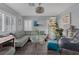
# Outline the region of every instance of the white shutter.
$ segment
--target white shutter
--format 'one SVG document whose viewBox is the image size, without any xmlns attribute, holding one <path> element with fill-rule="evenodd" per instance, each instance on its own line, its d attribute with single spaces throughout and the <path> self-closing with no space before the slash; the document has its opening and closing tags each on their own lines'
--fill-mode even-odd
<svg viewBox="0 0 79 59">
<path fill-rule="evenodd" d="M 24 20 L 24 30 L 27 31 L 32 31 L 32 20 Z"/>
</svg>

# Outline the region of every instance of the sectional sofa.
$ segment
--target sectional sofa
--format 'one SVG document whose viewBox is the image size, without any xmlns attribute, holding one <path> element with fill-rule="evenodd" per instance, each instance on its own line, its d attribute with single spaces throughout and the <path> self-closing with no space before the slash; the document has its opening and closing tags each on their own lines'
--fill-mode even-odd
<svg viewBox="0 0 79 59">
<path fill-rule="evenodd" d="M 30 37 L 31 42 L 37 42 L 39 38 L 40 43 L 41 42 L 46 38 L 45 32 L 44 34 L 44 31 L 18 31 L 20 32 L 10 33 L 10 35 L 14 35 L 15 37 L 15 47 L 23 47 L 28 41 Z M 10 46 L 8 46 L 2 49 L 0 49 L 0 55 L 11 55 L 15 54 L 15 48 Z M 1 35 L 1 37 L 2 37 L 2 36 Z"/>
<path fill-rule="evenodd" d="M 37 42 L 39 40 L 37 40 L 38 38 L 41 43 L 42 41 L 42 40 L 46 38 L 45 32 L 43 31 L 19 31 L 21 32 L 17 32 L 13 34 L 16 38 L 15 41 L 15 47 L 22 47 L 26 44 L 30 37 L 31 42 Z"/>
</svg>

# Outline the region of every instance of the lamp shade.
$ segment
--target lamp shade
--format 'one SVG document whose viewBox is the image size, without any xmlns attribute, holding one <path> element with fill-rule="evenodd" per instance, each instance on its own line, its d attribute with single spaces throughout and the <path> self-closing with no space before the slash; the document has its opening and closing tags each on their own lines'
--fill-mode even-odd
<svg viewBox="0 0 79 59">
<path fill-rule="evenodd" d="M 44 12 L 44 8 L 40 6 L 36 8 L 36 13 L 40 13 L 39 14 Z"/>
</svg>

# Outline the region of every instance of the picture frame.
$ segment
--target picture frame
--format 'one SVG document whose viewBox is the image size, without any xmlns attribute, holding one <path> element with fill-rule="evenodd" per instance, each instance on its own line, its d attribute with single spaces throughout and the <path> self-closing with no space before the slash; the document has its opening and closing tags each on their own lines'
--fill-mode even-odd
<svg viewBox="0 0 79 59">
<path fill-rule="evenodd" d="M 63 17 L 63 23 L 66 24 L 71 24 L 71 13 L 66 13 Z"/>
<path fill-rule="evenodd" d="M 71 23 L 71 13 L 69 11 L 67 14 L 66 12 L 63 16 L 62 23 L 63 21 L 63 27 L 64 29 L 68 29 L 70 27 Z"/>
</svg>

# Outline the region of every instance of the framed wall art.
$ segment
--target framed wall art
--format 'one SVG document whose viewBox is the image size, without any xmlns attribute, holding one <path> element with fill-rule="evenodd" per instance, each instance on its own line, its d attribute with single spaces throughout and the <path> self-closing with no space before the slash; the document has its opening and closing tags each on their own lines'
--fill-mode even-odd
<svg viewBox="0 0 79 59">
<path fill-rule="evenodd" d="M 63 24 L 63 28 L 66 29 L 64 28 L 68 29 L 70 27 L 71 23 L 71 13 L 65 13 L 63 16 L 63 20 L 62 18 Z"/>
</svg>

